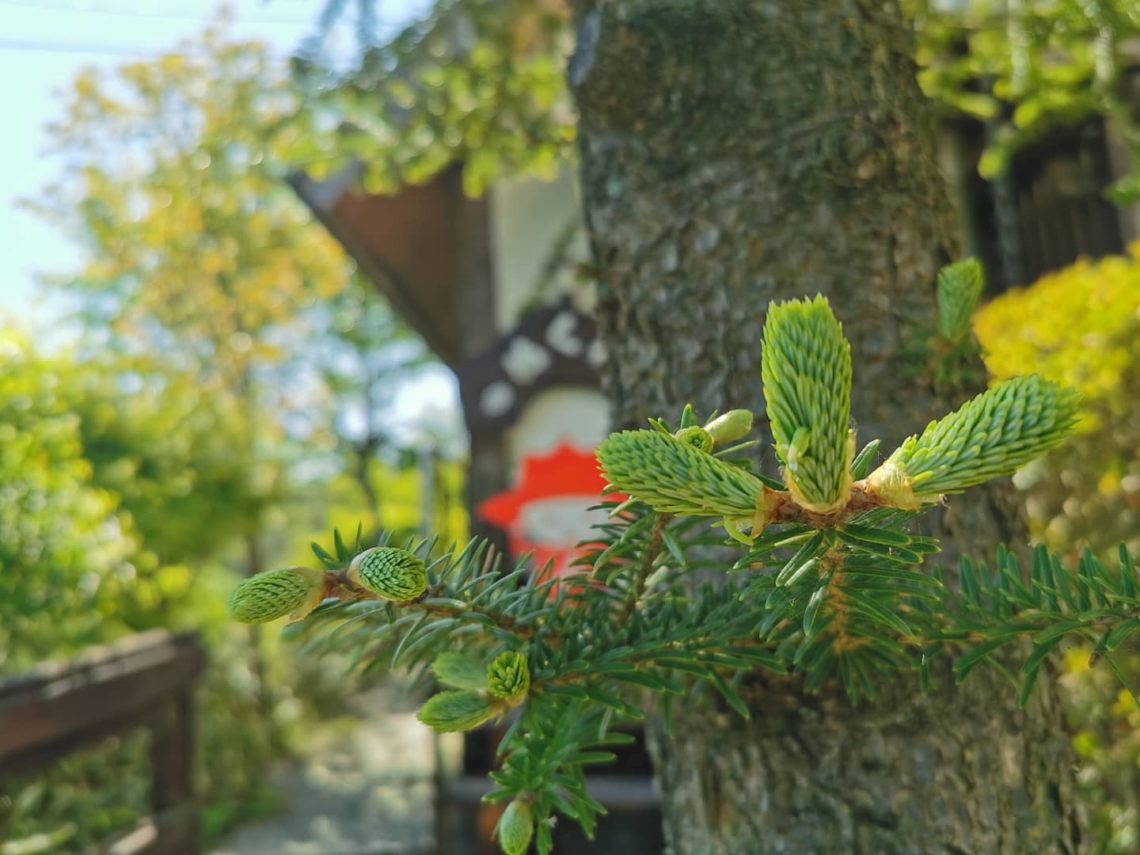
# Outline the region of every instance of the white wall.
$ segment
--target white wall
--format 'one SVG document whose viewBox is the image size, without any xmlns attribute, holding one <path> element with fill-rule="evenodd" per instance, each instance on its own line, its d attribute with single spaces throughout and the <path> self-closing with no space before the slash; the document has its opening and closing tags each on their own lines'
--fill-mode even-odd
<svg viewBox="0 0 1140 855">
<path fill-rule="evenodd" d="M 496 294 L 496 325 L 500 333 L 506 333 L 517 324 L 524 311 L 537 296 L 536 290 L 543 279 L 543 270 L 568 225 L 573 224 L 577 228 L 566 255 L 576 263 L 588 258 L 588 247 L 581 219 L 575 169 L 567 165 L 550 183 L 534 179 L 496 181 L 491 190 L 491 223 Z M 592 289 L 574 282 L 572 272 L 564 268 L 554 280 L 545 302 L 556 299 L 563 293 L 571 292 L 580 309 L 591 310 Z"/>
<path fill-rule="evenodd" d="M 509 460 L 512 466 L 511 479 L 516 478 L 518 463 L 524 455 L 548 454 L 559 445 L 565 443 L 584 451 L 592 449 L 608 435 L 611 421 L 611 404 L 600 391 L 584 388 L 564 387 L 545 391 L 533 399 L 524 409 L 517 423 L 508 430 L 506 439 Z"/>
</svg>

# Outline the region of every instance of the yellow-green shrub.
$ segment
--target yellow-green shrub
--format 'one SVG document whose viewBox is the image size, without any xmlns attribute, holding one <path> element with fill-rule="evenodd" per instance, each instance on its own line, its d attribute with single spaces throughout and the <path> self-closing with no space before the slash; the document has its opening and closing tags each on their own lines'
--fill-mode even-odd
<svg viewBox="0 0 1140 855">
<path fill-rule="evenodd" d="M 1110 257 L 1094 262 L 1083 260 L 1064 270 L 1045 276 L 1028 288 L 1011 291 L 987 304 L 975 317 L 975 331 L 984 349 L 987 367 L 996 380 L 1033 372 L 1077 389 L 1084 398 L 1077 436 L 1064 447 L 1025 469 L 1017 482 L 1028 491 L 1027 506 L 1034 533 L 1056 550 L 1071 550 L 1086 542 L 1100 553 L 1123 540 L 1134 553 L 1140 548 L 1140 367 L 1140 245 L 1132 245 L 1129 256 Z"/>
<path fill-rule="evenodd" d="M 1024 469 L 1014 480 L 1026 490 L 1026 504 L 1033 532 L 1057 551 L 1075 553 L 1085 542 L 1101 553 L 1124 541 L 1135 556 L 1140 549 L 1140 245 L 1130 247 L 1129 255 L 1080 262 L 994 300 L 974 316 L 975 331 L 984 349 L 987 367 L 997 380 L 1032 371 L 1078 389 L 1084 399 L 1077 433 L 1065 446 Z M 1140 711 L 1106 663 L 1089 667 L 1091 647 L 1070 649 L 1066 657 L 1067 708 L 1081 770 L 1079 778 L 1091 802 L 1095 851 L 1107 853 L 1134 852 L 1140 843 L 1140 815 L 1135 794 L 1140 791 L 1140 742 L 1136 728 Z M 1114 664 L 1134 686 L 1140 676 L 1140 656 L 1116 654 Z"/>
</svg>

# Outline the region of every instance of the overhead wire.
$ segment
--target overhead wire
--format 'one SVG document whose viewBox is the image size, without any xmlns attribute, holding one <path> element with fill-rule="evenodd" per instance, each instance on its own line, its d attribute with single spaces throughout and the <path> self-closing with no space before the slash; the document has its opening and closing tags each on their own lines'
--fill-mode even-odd
<svg viewBox="0 0 1140 855">
<path fill-rule="evenodd" d="M 42 0 L 0 0 L 0 6 L 17 7 L 52 13 L 89 14 L 140 19 L 163 20 L 197 23 L 207 23 L 213 15 L 200 16 L 192 14 L 187 6 L 185 11 L 174 12 L 142 9 L 131 9 L 103 6 L 84 2 L 74 3 L 60 2 L 56 0 L 47 3 Z M 258 18 L 252 23 L 278 26 L 294 26 L 312 23 L 316 17 L 311 15 L 300 18 Z"/>
</svg>

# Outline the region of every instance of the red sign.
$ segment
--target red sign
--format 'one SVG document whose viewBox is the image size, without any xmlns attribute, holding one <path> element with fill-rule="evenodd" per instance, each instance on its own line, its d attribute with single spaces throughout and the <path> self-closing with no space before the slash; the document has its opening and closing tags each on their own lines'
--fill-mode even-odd
<svg viewBox="0 0 1140 855">
<path fill-rule="evenodd" d="M 600 472 L 593 452 L 584 452 L 564 444 L 545 456 L 526 456 L 522 459 L 520 475 L 514 488 L 491 497 L 479 505 L 478 512 L 482 519 L 506 531 L 511 551 L 517 555 L 533 551 L 536 567 L 543 568 L 550 561 L 554 577 L 566 575 L 573 560 L 589 550 L 580 544 L 589 539 L 592 525 L 605 520 L 605 510 L 589 510 L 603 501 L 602 492 L 607 483 Z M 609 494 L 604 499 L 620 501 L 623 497 Z"/>
</svg>

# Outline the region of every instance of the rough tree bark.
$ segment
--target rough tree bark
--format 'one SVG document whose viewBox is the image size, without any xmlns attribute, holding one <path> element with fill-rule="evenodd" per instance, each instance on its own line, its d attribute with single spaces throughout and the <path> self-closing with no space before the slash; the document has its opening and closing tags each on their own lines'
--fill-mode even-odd
<svg viewBox="0 0 1140 855">
<path fill-rule="evenodd" d="M 960 401 L 943 399 L 899 357 L 908 331 L 933 321 L 935 271 L 954 255 L 951 213 L 912 59 L 912 37 L 894 0 L 580 0 L 575 10 L 577 46 L 567 72 L 580 113 L 583 198 L 600 284 L 600 320 L 610 356 L 606 382 L 620 425 L 642 424 L 649 414 L 674 417 L 689 400 L 702 411 L 744 405 L 762 413 L 759 342 L 768 301 L 820 292 L 828 297 L 853 344 L 855 372 L 853 411 L 862 441 L 879 435 L 888 447 Z M 1014 689 L 993 674 L 977 674 L 957 691 L 946 668 L 934 693 L 924 698 L 910 678 L 885 688 L 879 702 L 853 709 L 837 690 L 804 699 L 793 682 L 758 681 L 749 688 L 753 723 L 697 704 L 677 715 L 671 735 L 655 734 L 655 755 L 670 848 L 677 854 L 779 852 L 1068 852 L 1082 849 L 1069 746 L 1053 690 L 1044 679 L 1026 711 L 1017 709 Z M 1007 493 L 989 489 L 957 499 L 931 523 L 951 544 L 980 549 L 1021 534 Z"/>
</svg>

